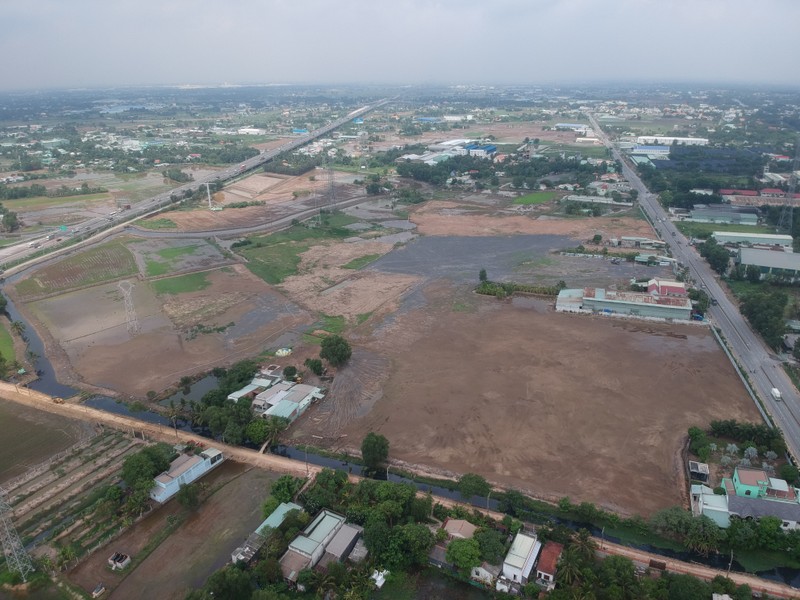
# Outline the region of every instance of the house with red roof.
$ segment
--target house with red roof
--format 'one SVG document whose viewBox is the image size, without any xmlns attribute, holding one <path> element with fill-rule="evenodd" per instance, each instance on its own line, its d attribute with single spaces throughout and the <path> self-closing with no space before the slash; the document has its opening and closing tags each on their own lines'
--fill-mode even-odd
<svg viewBox="0 0 800 600">
<path fill-rule="evenodd" d="M 651 295 L 662 297 L 679 297 L 683 298 L 688 296 L 688 293 L 685 284 L 681 282 L 656 278 L 654 278 L 648 281 L 647 290 Z"/>
<path fill-rule="evenodd" d="M 548 541 L 543 548 L 537 565 L 536 578 L 536 583 L 550 591 L 555 588 L 555 580 L 558 562 L 564 547 L 559 543 Z"/>
<path fill-rule="evenodd" d="M 780 189 L 776 188 L 765 188 L 760 191 L 760 196 L 763 197 L 778 198 L 782 198 L 786 195 L 784 191 Z"/>
</svg>

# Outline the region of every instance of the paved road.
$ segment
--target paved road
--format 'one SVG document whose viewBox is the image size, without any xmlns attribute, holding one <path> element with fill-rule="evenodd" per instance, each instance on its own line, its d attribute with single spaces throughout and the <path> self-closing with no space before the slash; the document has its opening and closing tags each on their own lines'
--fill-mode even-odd
<svg viewBox="0 0 800 600">
<path fill-rule="evenodd" d="M 775 423 L 783 433 L 790 452 L 797 460 L 800 455 L 800 396 L 782 367 L 782 362 L 751 329 L 740 312 L 738 306 L 728 295 L 716 275 L 670 219 L 658 201 L 658 195 L 650 193 L 636 173 L 602 130 L 592 115 L 588 114 L 589 119 L 597 135 L 623 165 L 623 175 L 638 192 L 640 205 L 663 239 L 669 243 L 673 257 L 688 268 L 690 276 L 696 286 L 702 287 L 719 304 L 710 307 L 708 313 L 726 340 L 733 354 L 750 379 L 752 389 L 759 396 Z M 771 393 L 772 387 L 781 391 L 782 401 L 776 400 Z"/>
<path fill-rule="evenodd" d="M 383 99 L 358 109 L 334 121 L 303 136 L 289 141 L 276 148 L 265 151 L 239 164 L 230 166 L 221 171 L 217 171 L 206 177 L 190 182 L 137 204 L 130 210 L 121 212 L 115 215 L 94 217 L 76 226 L 71 234 L 89 237 L 102 231 L 114 223 L 119 224 L 140 218 L 146 214 L 159 210 L 175 202 L 174 198 L 182 198 L 183 194 L 188 191 L 193 193 L 208 184 L 227 181 L 263 165 L 284 152 L 291 151 L 325 135 L 356 117 L 361 116 L 391 102 L 391 99 Z M 55 233 L 56 238 L 48 240 L 45 235 L 23 243 L 0 249 L 0 262 L 14 261 L 30 256 L 44 248 L 54 248 L 60 243 L 55 240 L 65 236 Z M 29 244 L 37 244 L 41 247 L 30 247 Z"/>
<path fill-rule="evenodd" d="M 176 431 L 169 427 L 147 423 L 128 416 L 117 415 L 75 403 L 54 404 L 50 396 L 25 388 L 18 388 L 12 384 L 0 381 L 0 397 L 35 408 L 67 417 L 110 426 L 124 431 L 141 433 L 150 439 L 172 443 L 196 440 L 197 436 L 180 430 Z M 214 442 L 214 446 L 219 448 L 229 459 L 269 470 L 301 477 L 316 475 L 323 467 L 271 454 L 262 454 L 254 450 Z M 602 545 L 599 555 L 613 554 L 627 557 L 634 561 L 647 565 L 651 559 L 666 561 L 668 571 L 688 574 L 708 580 L 725 573 L 706 566 L 666 558 L 662 556 L 593 538 L 599 549 Z M 780 598 L 798 598 L 797 591 L 787 585 L 762 579 L 753 575 L 731 572 L 730 577 L 739 585 L 746 583 L 754 589 Z M 450 507 L 460 506 L 481 512 L 499 521 L 506 515 L 501 513 L 470 505 L 451 499 L 434 496 L 434 502 Z M 362 478 L 349 473 L 348 478 L 356 483 Z M 420 490 L 417 495 L 425 496 Z"/>
</svg>

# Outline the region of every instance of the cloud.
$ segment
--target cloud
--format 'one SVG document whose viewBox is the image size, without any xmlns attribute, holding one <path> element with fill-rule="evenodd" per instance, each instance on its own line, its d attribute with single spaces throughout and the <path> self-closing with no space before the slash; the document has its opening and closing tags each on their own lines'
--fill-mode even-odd
<svg viewBox="0 0 800 600">
<path fill-rule="evenodd" d="M 329 82 L 402 83 L 435 82 L 529 83 L 592 80 L 692 80 L 796 84 L 800 79 L 793 25 L 800 21 L 800 2 L 785 0 L 451 0 L 173 0 L 38 0 L 5 0 L 4 5 L 4 34 L 0 39 L 0 52 L 5 59 L 0 67 L 0 87 L 5 89 L 182 83 Z"/>
</svg>

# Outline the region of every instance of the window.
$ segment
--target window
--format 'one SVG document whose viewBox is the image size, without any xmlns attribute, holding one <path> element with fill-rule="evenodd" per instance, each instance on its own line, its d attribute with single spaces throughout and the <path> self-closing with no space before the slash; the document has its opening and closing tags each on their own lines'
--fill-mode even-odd
<svg viewBox="0 0 800 600">
<path fill-rule="evenodd" d="M 752 493 L 751 492 L 750 490 L 746 490 L 745 493 L 746 496 L 748 496 Z"/>
</svg>

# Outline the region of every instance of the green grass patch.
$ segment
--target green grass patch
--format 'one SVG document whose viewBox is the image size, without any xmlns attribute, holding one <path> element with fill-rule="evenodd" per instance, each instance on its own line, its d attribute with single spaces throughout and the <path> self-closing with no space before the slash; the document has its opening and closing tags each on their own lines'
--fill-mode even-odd
<svg viewBox="0 0 800 600">
<path fill-rule="evenodd" d="M 358 270 L 373 262 L 382 256 L 379 254 L 370 254 L 352 260 L 348 263 L 342 267 L 348 269 Z"/>
<path fill-rule="evenodd" d="M 357 324 L 360 325 L 369 319 L 372 315 L 374 311 L 366 313 L 360 314 L 357 315 L 356 320 Z"/>
<path fill-rule="evenodd" d="M 345 329 L 346 323 L 344 316 L 337 316 L 323 315 L 322 324 L 316 329 L 321 329 L 331 334 L 340 334 Z"/>
<path fill-rule="evenodd" d="M 147 259 L 145 262 L 145 268 L 147 277 L 156 277 L 168 274 L 170 270 L 169 265 L 155 260 Z"/>
<path fill-rule="evenodd" d="M 514 199 L 513 204 L 518 205 L 534 205 L 548 202 L 554 199 L 558 194 L 552 191 L 543 191 L 539 192 L 534 192 Z"/>
<path fill-rule="evenodd" d="M 207 288 L 210 284 L 207 277 L 207 273 L 203 272 L 199 273 L 194 273 L 173 277 L 157 280 L 152 282 L 154 290 L 158 295 L 169 294 L 174 295 L 199 291 Z"/>
<path fill-rule="evenodd" d="M 774 233 L 774 228 L 761 225 L 754 226 L 730 224 L 708 223 L 702 223 L 682 221 L 678 221 L 674 223 L 677 229 L 687 237 L 691 237 L 705 239 L 709 237 L 714 231 L 727 232 L 754 233 Z"/>
<path fill-rule="evenodd" d="M 300 262 L 300 255 L 314 245 L 332 239 L 341 239 L 352 236 L 354 232 L 344 229 L 344 225 L 358 222 L 358 219 L 339 213 L 326 216 L 322 226 L 296 225 L 286 230 L 265 236 L 255 236 L 232 248 L 248 260 L 247 266 L 250 271 L 270 284 L 279 284 L 287 277 L 297 273 Z"/>
<path fill-rule="evenodd" d="M 741 300 L 747 295 L 755 291 L 759 291 L 766 288 L 765 284 L 758 283 L 754 283 L 745 280 L 741 281 L 729 280 L 724 281 L 737 299 Z"/>
<path fill-rule="evenodd" d="M 109 200 L 111 196 L 108 192 L 93 194 L 77 195 L 58 197 L 43 196 L 10 200 L 4 200 L 3 203 L 7 208 L 13 211 L 20 210 L 29 210 L 34 211 L 47 209 L 67 205 L 96 203 Z"/>
<path fill-rule="evenodd" d="M 158 218 L 158 219 L 139 221 L 137 225 L 145 229 L 153 230 L 170 229 L 174 229 L 178 227 L 175 222 L 169 219 L 165 218 Z"/>
<path fill-rule="evenodd" d="M 36 271 L 30 276 L 16 285 L 17 292 L 24 299 L 42 294 L 60 292 L 87 286 L 94 285 L 138 274 L 138 269 L 133 255 L 121 241 L 113 241 L 84 251 L 56 262 Z"/>
<path fill-rule="evenodd" d="M 15 360 L 15 356 L 12 335 L 3 322 L 0 326 L 0 354 L 9 364 Z"/>
<path fill-rule="evenodd" d="M 165 260 L 172 260 L 179 257 L 193 254 L 195 250 L 200 246 L 197 245 L 189 245 L 185 246 L 178 246 L 166 248 L 157 251 L 158 256 Z"/>
<path fill-rule="evenodd" d="M 383 587 L 371 596 L 377 600 L 383 599 L 400 600 L 414 600 L 416 597 L 416 588 L 415 581 L 407 574 L 403 572 L 394 572 L 389 574 Z"/>
</svg>

